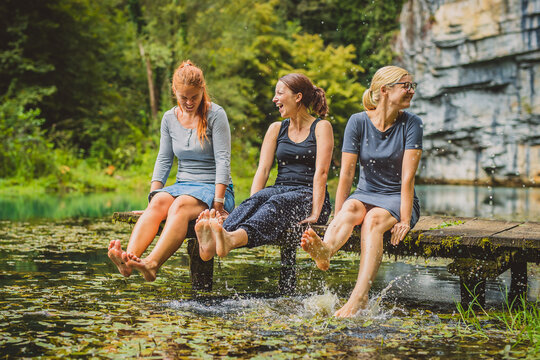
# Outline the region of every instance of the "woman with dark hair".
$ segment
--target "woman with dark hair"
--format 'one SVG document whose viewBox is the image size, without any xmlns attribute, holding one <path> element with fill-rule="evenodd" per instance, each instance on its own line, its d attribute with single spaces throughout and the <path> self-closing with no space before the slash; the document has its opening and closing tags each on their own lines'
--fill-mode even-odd
<svg viewBox="0 0 540 360">
<path fill-rule="evenodd" d="M 344 245 L 351 235 L 354 227 L 361 224 L 361 256 L 357 282 L 347 303 L 334 314 L 339 317 L 350 317 L 367 306 L 369 290 L 377 272 L 382 259 L 383 243 L 383 234 L 391 230 L 391 243 L 396 246 L 415 225 L 420 215 L 419 201 L 414 192 L 414 178 L 422 152 L 422 121 L 418 116 L 403 110 L 409 107 L 416 87 L 411 75 L 404 69 L 394 66 L 387 66 L 378 70 L 373 77 L 370 88 L 366 90 L 363 96 L 363 104 L 366 111 L 352 115 L 347 123 L 343 143 L 341 169 L 335 204 L 335 216 L 325 233 L 323 241 L 312 229 L 307 229 L 302 237 L 301 246 L 314 260 L 318 268 L 325 270 L 329 269 L 331 257 Z M 357 162 L 359 166 L 359 177 L 356 190 L 350 194 Z"/>
<path fill-rule="evenodd" d="M 200 246 L 201 258 L 205 260 L 211 259 L 215 254 L 223 258 L 233 249 L 244 246 L 251 247 L 261 246 L 277 239 L 283 231 L 294 226 L 307 223 L 322 224 L 327 222 L 331 209 L 326 183 L 333 149 L 333 133 L 331 124 L 326 120 L 320 119 L 327 114 L 328 108 L 324 90 L 313 85 L 310 79 L 303 74 L 291 73 L 280 78 L 276 85 L 273 101 L 279 109 L 280 115 L 286 120 L 271 124 L 264 138 L 260 155 L 259 165 L 253 180 L 250 197 L 239 205 L 224 221 L 219 212 L 206 210 L 200 214 L 195 227 Z M 278 174 L 274 186 L 265 187 L 275 156 L 278 164 Z M 319 117 L 312 116 L 311 112 L 316 113 Z"/>
<path fill-rule="evenodd" d="M 164 114 L 161 124 L 160 148 L 155 164 L 149 196 L 149 204 L 138 220 L 132 232 L 126 251 L 122 251 L 120 241 L 116 240 L 110 241 L 108 255 L 123 276 L 129 277 L 134 269 L 140 271 L 146 281 L 154 281 L 158 270 L 163 264 L 182 244 L 186 236 L 189 222 L 195 219 L 204 209 L 212 209 L 217 213 L 231 212 L 234 207 L 234 193 L 230 173 L 230 160 L 231 144 L 229 124 L 224 109 L 211 101 L 208 95 L 202 70 L 186 60 L 176 69 L 173 76 L 172 89 L 178 104 Z M 178 159 L 178 169 L 175 184 L 165 187 L 175 155 Z M 166 219 L 166 223 L 155 246 L 149 255 L 143 259 L 139 258 L 150 245 L 158 232 L 160 223 Z"/>
</svg>

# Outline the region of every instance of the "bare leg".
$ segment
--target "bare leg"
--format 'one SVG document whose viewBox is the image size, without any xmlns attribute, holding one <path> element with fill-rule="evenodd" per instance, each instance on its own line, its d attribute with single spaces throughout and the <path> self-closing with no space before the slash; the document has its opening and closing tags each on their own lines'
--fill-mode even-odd
<svg viewBox="0 0 540 360">
<path fill-rule="evenodd" d="M 361 224 L 366 213 L 366 208 L 363 203 L 357 200 L 352 199 L 345 202 L 342 209 L 330 223 L 322 241 L 318 235 L 311 229 L 306 230 L 302 236 L 301 242 L 301 246 L 314 260 L 318 268 L 325 271 L 329 268 L 330 263 L 330 259 L 334 254 L 338 250 L 344 245 L 351 235 L 355 225 Z"/>
<path fill-rule="evenodd" d="M 210 216 L 211 212 L 215 213 L 215 209 L 209 210 L 207 209 L 200 213 L 200 214 L 195 225 L 195 230 L 199 245 L 199 252 L 200 256 L 203 261 L 207 261 L 213 258 L 216 253 L 216 244 L 215 240 L 212 235 L 212 230 L 210 226 Z"/>
<path fill-rule="evenodd" d="M 138 220 L 134 228 L 130 237 L 126 252 L 141 256 L 152 242 L 157 234 L 161 222 L 166 219 L 169 209 L 175 200 L 173 196 L 165 192 L 160 192 L 155 195 L 145 211 Z"/>
<path fill-rule="evenodd" d="M 181 245 L 186 236 L 189 222 L 197 217 L 201 212 L 207 208 L 206 204 L 188 195 L 182 195 L 175 199 L 169 210 L 165 226 L 155 246 L 150 254 L 145 259 L 140 259 L 136 253 L 127 252 L 128 260 L 127 265 L 141 272 L 146 281 L 154 281 L 158 270 L 163 264 Z"/>
<path fill-rule="evenodd" d="M 147 208 L 139 218 L 131 234 L 127 249 L 127 251 L 140 257 L 156 236 L 160 223 L 166 218 L 169 208 L 175 199 L 169 193 L 161 192 L 154 196 Z M 119 271 L 122 275 L 127 277 L 131 275 L 132 271 L 131 267 L 127 266 L 126 261 L 122 256 L 123 252 L 119 240 L 114 240 L 109 243 L 108 254 L 109 257 L 117 267 Z"/>
<path fill-rule="evenodd" d="M 248 243 L 248 236 L 246 231 L 241 228 L 232 232 L 228 232 L 222 227 L 223 221 L 222 216 L 218 213 L 210 213 L 210 225 L 212 232 L 212 236 L 216 245 L 216 251 L 217 255 L 223 258 L 228 255 L 231 250 L 239 247 L 244 246 Z"/>
<path fill-rule="evenodd" d="M 383 235 L 386 231 L 390 230 L 397 221 L 387 210 L 376 207 L 369 210 L 365 217 L 361 231 L 361 256 L 358 276 L 356 284 L 349 299 L 345 305 L 333 315 L 337 317 L 349 317 L 354 316 L 360 309 L 367 307 L 369 290 L 376 275 L 382 259 L 383 247 Z"/>
</svg>

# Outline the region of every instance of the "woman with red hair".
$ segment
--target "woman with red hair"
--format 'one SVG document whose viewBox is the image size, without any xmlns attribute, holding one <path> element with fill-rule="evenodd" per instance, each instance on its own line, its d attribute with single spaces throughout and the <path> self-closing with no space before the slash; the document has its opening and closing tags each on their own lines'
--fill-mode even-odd
<svg viewBox="0 0 540 360">
<path fill-rule="evenodd" d="M 186 236 L 189 222 L 197 218 L 200 213 L 206 209 L 212 209 L 221 214 L 226 214 L 234 209 L 234 193 L 230 173 L 230 163 L 231 143 L 229 123 L 224 109 L 211 101 L 208 95 L 202 70 L 187 60 L 176 69 L 173 76 L 172 89 L 178 104 L 164 114 L 161 124 L 160 148 L 155 164 L 149 197 L 149 204 L 140 217 L 133 230 L 126 251 L 122 251 L 120 241 L 115 239 L 109 243 L 108 256 L 126 278 L 131 275 L 133 269 L 140 271 L 146 281 L 154 281 L 159 268 L 180 247 Z M 178 168 L 175 185 L 164 187 L 171 169 L 175 155 L 178 159 Z M 156 236 L 161 222 L 166 219 L 166 223 L 154 248 L 145 258 L 140 258 Z"/>
</svg>

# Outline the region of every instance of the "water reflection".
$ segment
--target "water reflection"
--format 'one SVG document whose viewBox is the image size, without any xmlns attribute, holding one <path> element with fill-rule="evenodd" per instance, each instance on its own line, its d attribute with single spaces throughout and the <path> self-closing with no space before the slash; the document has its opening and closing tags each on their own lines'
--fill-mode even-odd
<svg viewBox="0 0 540 360">
<path fill-rule="evenodd" d="M 23 196 L 5 196 L 0 199 L 0 220 L 13 220 L 15 221 L 37 219 L 63 219 L 77 217 L 100 217 L 109 215 L 116 211 L 129 211 L 137 209 L 144 209 L 147 204 L 147 199 L 145 194 L 99 193 L 101 194 L 69 194 L 64 196 L 48 195 L 42 195 L 33 197 Z"/>
<path fill-rule="evenodd" d="M 434 185 L 418 185 L 417 194 L 420 200 L 423 216 L 431 214 L 513 220 L 520 221 L 540 221 L 540 188 L 500 188 L 473 186 Z M 85 194 L 70 194 L 62 197 L 50 195 L 31 197 L 3 196 L 0 200 L 0 220 L 24 220 L 44 218 L 51 219 L 60 219 L 76 217 L 98 217 L 107 216 L 116 211 L 128 211 L 136 209 L 145 209 L 147 202 L 147 193 L 124 194 L 120 193 Z M 243 200 L 238 198 L 237 204 Z"/>
<path fill-rule="evenodd" d="M 456 216 L 512 220 L 517 221 L 540 221 L 540 188 L 504 188 L 484 186 L 424 185 L 418 185 L 416 189 L 420 202 L 423 215 L 434 214 Z"/>
</svg>

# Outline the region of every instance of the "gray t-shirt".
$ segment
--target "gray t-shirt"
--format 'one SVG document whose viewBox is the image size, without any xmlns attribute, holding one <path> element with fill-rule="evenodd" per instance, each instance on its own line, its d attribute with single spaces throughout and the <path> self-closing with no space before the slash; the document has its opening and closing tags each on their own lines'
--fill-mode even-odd
<svg viewBox="0 0 540 360">
<path fill-rule="evenodd" d="M 379 131 L 373 124 L 365 112 L 353 114 L 346 125 L 344 136 L 342 151 L 358 155 L 359 169 L 359 177 L 357 186 L 355 191 L 350 197 L 372 205 L 386 209 L 399 221 L 400 215 L 402 162 L 405 150 L 410 149 L 422 149 L 423 124 L 421 120 L 417 115 L 403 111 L 398 117 L 393 126 L 383 132 Z M 420 210 L 418 199 L 414 194 L 411 229 L 418 219 Z"/>
<path fill-rule="evenodd" d="M 208 124 L 206 133 L 208 138 L 201 148 L 196 129 L 187 129 L 182 126 L 175 115 L 175 106 L 163 115 L 161 127 L 160 149 L 155 164 L 152 181 L 159 181 L 165 185 L 173 163 L 175 155 L 178 159 L 178 169 L 176 180 L 183 181 L 222 184 L 228 185 L 232 183 L 230 173 L 231 139 L 229 124 L 225 110 L 219 105 L 213 103 L 207 116 Z"/>
</svg>

